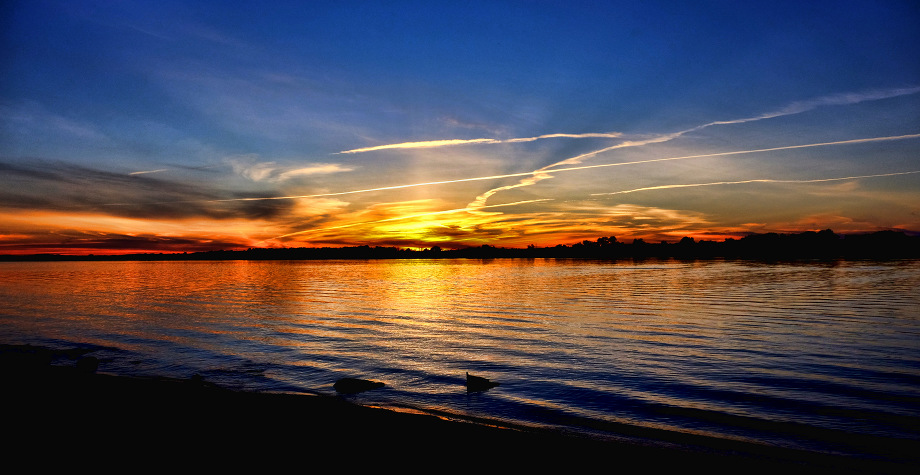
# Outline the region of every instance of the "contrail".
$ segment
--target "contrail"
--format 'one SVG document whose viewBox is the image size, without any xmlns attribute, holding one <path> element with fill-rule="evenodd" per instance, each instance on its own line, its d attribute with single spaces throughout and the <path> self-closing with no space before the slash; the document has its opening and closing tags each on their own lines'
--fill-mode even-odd
<svg viewBox="0 0 920 475">
<path fill-rule="evenodd" d="M 307 230 L 291 233 L 260 241 L 259 243 L 274 239 L 279 239 L 301 234 L 339 229 L 369 224 L 375 224 L 394 221 L 439 215 L 471 211 L 475 211 L 481 208 L 471 208 L 467 207 L 455 209 L 421 213 L 401 216 L 373 221 L 361 222 L 342 225 L 324 228 Z M 484 206 L 488 208 L 506 207 L 545 201 L 551 201 L 554 199 L 547 198 L 543 199 L 538 199 Z"/>
<path fill-rule="evenodd" d="M 879 100 L 913 94 L 920 92 L 920 87 L 913 87 L 897 88 L 885 90 L 876 90 L 857 93 L 846 93 L 824 96 L 804 101 L 794 102 L 781 109 L 752 118 L 717 122 L 711 124 L 732 124 L 796 114 L 812 110 L 818 107 L 826 106 L 851 105 L 867 101 Z"/>
<path fill-rule="evenodd" d="M 814 147 L 918 138 L 920 134 L 910 134 L 908 135 L 868 138 L 831 142 L 786 146 L 761 149 L 703 154 L 607 164 L 599 164 L 548 170 L 541 173 L 551 173 L 630 165 L 708 157 L 744 154 Z M 553 199 L 538 199 L 494 205 L 472 206 L 455 209 L 402 216 L 375 221 L 354 223 L 325 228 L 308 230 L 277 236 L 260 242 L 314 232 L 333 230 L 369 224 L 373 224 L 429 216 L 462 212 L 472 212 L 487 208 L 505 207 L 544 201 L 549 201 Z M 608 193 L 597 193 L 592 195 L 604 195 L 623 194 L 641 191 L 671 188 L 766 182 L 777 182 L 802 183 L 832 181 L 913 174 L 920 173 L 920 170 L 882 174 L 807 180 L 789 180 L 757 179 L 725 182 L 667 185 L 640 188 Z M 411 184 L 334 193 L 281 197 L 259 198 L 242 198 L 216 201 L 240 201 L 309 198 L 331 196 L 441 184 L 532 175 L 536 172 L 510 174 Z"/>
<path fill-rule="evenodd" d="M 858 93 L 848 93 L 825 96 L 809 100 L 794 102 L 785 107 L 772 112 L 746 118 L 712 122 L 647 141 L 642 141 L 618 145 L 564 160 L 548 167 L 557 166 L 595 155 L 612 149 L 670 140 L 690 132 L 716 125 L 737 124 L 806 112 L 821 106 L 850 105 L 866 101 L 883 99 L 913 94 L 920 92 L 920 87 L 907 87 Z M 624 134 L 616 132 L 590 133 L 577 134 L 557 133 L 521 138 L 502 139 L 488 138 L 466 139 L 451 139 L 397 143 L 352 149 L 338 152 L 338 154 L 351 154 L 393 149 L 432 148 L 448 146 L 483 144 L 518 143 L 554 138 L 619 138 Z"/>
<path fill-rule="evenodd" d="M 669 189 L 678 188 L 697 187 L 723 185 L 738 184 L 761 183 L 812 183 L 838 181 L 879 177 L 883 177 L 914 174 L 920 173 L 920 170 L 914 171 L 897 172 L 881 174 L 864 175 L 844 177 L 816 179 L 803 179 L 797 180 L 785 179 L 755 179 L 732 181 L 726 181 L 703 183 L 662 185 L 638 188 L 613 192 L 599 193 L 594 193 L 590 196 L 596 196 L 625 194 L 644 191 Z"/>
<path fill-rule="evenodd" d="M 507 185 L 490 190 L 476 197 L 470 206 L 483 206 L 490 197 L 501 191 L 532 185 L 542 180 L 551 178 L 551 175 L 536 173 L 549 170 L 555 167 L 580 163 L 585 159 L 609 151 L 621 148 L 642 146 L 650 144 L 670 141 L 686 134 L 714 126 L 721 125 L 739 124 L 801 113 L 823 106 L 850 105 L 866 101 L 878 100 L 912 94 L 920 92 L 920 87 L 908 87 L 864 92 L 830 95 L 804 101 L 794 102 L 785 107 L 775 111 L 751 117 L 721 121 L 715 121 L 690 128 L 685 130 L 637 141 L 627 141 L 619 144 L 583 154 L 560 161 L 536 170 L 533 176 L 514 185 Z"/>
<path fill-rule="evenodd" d="M 170 169 L 164 168 L 162 169 L 140 171 L 139 171 L 128 173 L 130 175 L 136 175 L 153 173 L 157 173 L 167 171 Z"/>
<path fill-rule="evenodd" d="M 210 202 L 225 202 L 296 199 L 338 196 L 436 185 L 489 180 L 518 177 L 532 177 L 536 175 L 548 175 L 556 173 L 609 167 L 622 166 L 710 157 L 747 154 L 827 146 L 875 142 L 911 139 L 920 137 L 920 133 L 904 135 L 855 139 L 839 141 L 786 146 L 759 149 L 712 153 L 624 162 L 551 169 L 535 171 L 447 180 L 398 185 L 338 192 L 303 195 L 272 197 L 235 198 L 218 200 L 206 200 Z"/>
<path fill-rule="evenodd" d="M 664 135 L 639 141 L 627 141 L 608 147 L 579 155 L 541 168 L 530 173 L 531 176 L 512 185 L 507 185 L 489 190 L 475 198 L 468 206 L 485 206 L 488 199 L 499 192 L 521 187 L 533 185 L 540 181 L 553 177 L 547 172 L 564 170 L 568 169 L 552 168 L 566 164 L 575 164 L 580 163 L 583 159 L 616 149 L 630 147 L 647 145 L 648 144 L 669 141 L 685 132 L 679 132 L 675 134 Z"/>
<path fill-rule="evenodd" d="M 351 154 L 390 149 L 431 148 L 447 146 L 478 144 L 490 144 L 530 142 L 543 139 L 556 138 L 619 138 L 622 134 L 614 132 L 606 133 L 567 134 L 563 133 L 546 134 L 538 136 L 521 138 L 503 139 L 482 138 L 476 139 L 452 139 L 428 141 L 408 142 L 367 147 L 342 151 L 338 154 Z"/>
</svg>

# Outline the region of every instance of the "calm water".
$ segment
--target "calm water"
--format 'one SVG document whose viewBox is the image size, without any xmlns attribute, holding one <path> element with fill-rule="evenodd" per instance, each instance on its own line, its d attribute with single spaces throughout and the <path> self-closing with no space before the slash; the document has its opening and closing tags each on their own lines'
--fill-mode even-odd
<svg viewBox="0 0 920 475">
<path fill-rule="evenodd" d="M 99 347 L 100 371 L 119 374 L 188 377 L 197 373 L 216 383 L 238 389 L 333 393 L 332 382 L 343 376 L 383 380 L 387 387 L 351 397 L 361 404 L 412 407 L 578 431 L 604 432 L 619 423 L 748 440 L 776 445 L 842 453 L 899 455 L 904 446 L 920 446 L 920 261 L 807 263 L 693 262 L 664 261 L 608 262 L 540 260 L 423 260 L 389 261 L 0 263 L 0 342 Z M 466 371 L 502 382 L 489 392 L 467 394 L 463 382 Z"/>
</svg>

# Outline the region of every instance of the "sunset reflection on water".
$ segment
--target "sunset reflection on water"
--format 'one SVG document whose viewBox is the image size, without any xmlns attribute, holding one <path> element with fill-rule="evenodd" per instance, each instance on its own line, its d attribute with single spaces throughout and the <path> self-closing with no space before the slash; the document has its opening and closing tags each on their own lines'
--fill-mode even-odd
<svg viewBox="0 0 920 475">
<path fill-rule="evenodd" d="M 118 262 L 0 263 L 0 337 L 7 342 L 102 346 L 100 372 L 188 377 L 193 374 L 233 388 L 279 391 L 331 392 L 331 383 L 342 376 L 385 380 L 387 387 L 355 396 L 358 402 L 379 405 L 405 405 L 533 424 L 553 424 L 579 419 L 635 423 L 797 445 L 799 436 L 754 421 L 782 421 L 833 430 L 902 437 L 918 437 L 909 424 L 917 423 L 920 350 L 917 313 L 920 263 L 911 261 L 878 264 L 855 262 L 780 264 L 736 262 L 499 260 Z M 502 386 L 481 394 L 467 394 L 462 384 L 465 371 L 501 381 Z"/>
</svg>

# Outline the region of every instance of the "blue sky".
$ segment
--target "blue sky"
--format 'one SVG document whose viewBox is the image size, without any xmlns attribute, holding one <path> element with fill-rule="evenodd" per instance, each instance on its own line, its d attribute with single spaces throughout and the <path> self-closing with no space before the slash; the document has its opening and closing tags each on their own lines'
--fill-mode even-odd
<svg viewBox="0 0 920 475">
<path fill-rule="evenodd" d="M 920 112 L 920 3 L 908 1 L 838 2 L 255 2 L 13 1 L 1 6 L 3 46 L 0 113 L 0 252 L 83 252 L 373 244 L 421 247 L 490 244 L 516 247 L 574 242 L 605 236 L 675 240 L 685 235 L 718 239 L 747 233 L 831 228 L 841 233 L 889 229 L 920 230 Z"/>
</svg>

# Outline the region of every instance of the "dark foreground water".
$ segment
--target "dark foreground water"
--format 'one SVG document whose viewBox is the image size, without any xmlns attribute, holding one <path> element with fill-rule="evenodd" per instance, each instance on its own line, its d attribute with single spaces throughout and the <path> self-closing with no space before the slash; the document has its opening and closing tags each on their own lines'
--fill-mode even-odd
<svg viewBox="0 0 920 475">
<path fill-rule="evenodd" d="M 417 408 L 602 435 L 616 434 L 624 424 L 753 441 L 765 444 L 863 456 L 908 457 L 920 446 L 920 261 L 783 263 L 646 261 L 502 260 L 123 262 L 0 263 L 0 342 L 97 348 L 101 372 L 126 375 L 199 376 L 226 387 L 249 390 L 333 393 L 332 383 L 344 376 L 385 381 L 386 387 L 350 397 L 360 404 Z M 467 393 L 463 379 L 467 371 L 502 383 L 488 392 Z"/>
</svg>

